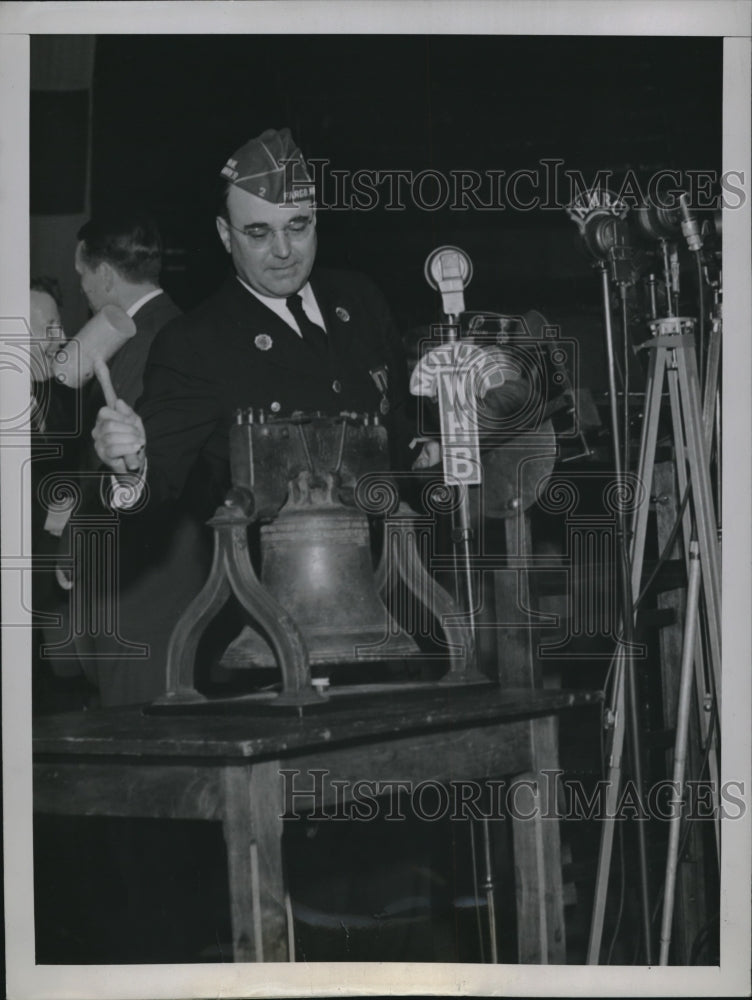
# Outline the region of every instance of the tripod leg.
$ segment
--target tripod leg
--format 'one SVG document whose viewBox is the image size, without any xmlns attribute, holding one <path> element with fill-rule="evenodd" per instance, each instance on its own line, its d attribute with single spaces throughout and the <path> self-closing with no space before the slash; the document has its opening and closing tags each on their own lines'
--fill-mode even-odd
<svg viewBox="0 0 752 1000">
<path fill-rule="evenodd" d="M 716 486 L 715 505 L 717 520 L 717 526 L 719 529 L 721 524 L 722 492 L 721 404 L 719 384 L 721 345 L 721 321 L 718 317 L 713 323 L 708 350 L 706 380 L 704 388 L 703 405 L 703 435 L 706 453 L 710 460 L 713 450 L 713 440 L 715 436 L 715 482 Z"/>
<path fill-rule="evenodd" d="M 673 786 L 672 809 L 667 860 L 660 945 L 660 965 L 667 965 L 671 938 L 678 859 L 679 838 L 681 827 L 684 778 L 687 752 L 690 707 L 692 688 L 692 665 L 701 578 L 698 545 L 693 540 L 690 553 L 690 575 L 688 587 L 680 684 L 680 693 L 678 705 L 673 768 Z"/>
<path fill-rule="evenodd" d="M 642 424 L 640 448 L 637 473 L 639 481 L 646 492 L 644 503 L 636 507 L 633 517 L 631 551 L 633 600 L 638 596 L 642 575 L 646 534 L 653 478 L 663 384 L 666 362 L 666 353 L 664 348 L 656 348 L 650 354 L 646 386 L 645 407 Z"/>
<path fill-rule="evenodd" d="M 706 453 L 710 455 L 711 450 L 718 390 L 721 346 L 721 334 L 719 322 L 713 322 L 708 350 L 706 380 L 704 389 L 703 408 L 703 428 Z"/>
<path fill-rule="evenodd" d="M 626 672 L 632 665 L 617 652 L 612 707 L 612 728 L 608 758 L 608 775 L 606 785 L 606 813 L 603 823 L 599 852 L 594 903 L 587 957 L 588 964 L 598 964 L 600 954 L 614 836 L 615 813 L 621 786 L 621 766 L 626 728 L 627 706 L 626 692 L 627 682 Z M 642 576 L 645 543 L 656 452 L 663 383 L 666 366 L 666 350 L 662 347 L 653 347 L 649 358 L 646 393 L 638 465 L 638 478 L 646 493 L 643 503 L 636 507 L 633 517 L 630 558 L 632 571 L 631 582 L 632 600 L 638 596 Z"/>
<path fill-rule="evenodd" d="M 719 316 L 713 324 L 709 349 L 708 368 L 703 405 L 704 439 L 709 462 L 712 448 L 713 434 L 715 434 L 716 493 L 715 500 L 717 552 L 718 558 L 718 573 L 720 578 L 722 507 L 722 468 L 721 425 L 722 415 L 720 390 L 719 386 L 721 347 L 721 320 Z M 704 747 L 709 737 L 711 742 L 708 752 L 709 769 L 716 794 L 720 786 L 720 766 L 718 758 L 718 725 L 713 725 L 710 738 L 707 733 L 710 728 L 709 712 L 705 708 L 716 707 L 716 723 L 720 716 L 720 691 L 708 692 L 706 683 L 704 700 L 700 704 L 700 714 L 703 721 Z M 718 864 L 720 868 L 720 812 L 716 810 L 715 832 Z M 710 678 L 710 688 L 717 687 L 714 678 Z M 720 668 L 720 649 L 718 662 Z"/>
<path fill-rule="evenodd" d="M 709 728 L 705 708 L 710 688 L 710 705 L 714 697 L 720 713 L 721 644 L 720 621 L 720 571 L 718 560 L 717 526 L 710 483 L 708 450 L 705 446 L 709 426 L 700 409 L 700 393 L 695 354 L 691 344 L 675 348 L 674 365 L 669 374 L 669 383 L 676 456 L 677 479 L 682 493 L 689 481 L 692 498 L 692 512 L 686 511 L 683 528 L 686 554 L 690 552 L 693 527 L 698 541 L 702 574 L 702 606 L 705 616 L 711 674 L 708 685 L 705 680 L 705 660 L 701 635 L 695 632 L 695 668 L 698 686 L 698 701 L 706 746 Z M 719 791 L 716 745 L 714 738 L 709 753 L 715 805 Z M 716 807 L 716 841 L 719 852 L 720 834 L 718 812 Z M 709 359 L 717 380 L 717 357 Z"/>
<path fill-rule="evenodd" d="M 625 661 L 617 654 L 614 684 L 613 720 L 608 759 L 609 766 L 606 788 L 605 817 L 603 821 L 598 860 L 594 901 L 586 963 L 593 966 L 599 963 L 615 827 L 615 815 L 621 783 L 621 763 L 623 751 L 626 721 L 625 674 Z"/>
<path fill-rule="evenodd" d="M 720 570 L 718 560 L 717 528 L 709 477 L 709 464 L 704 442 L 699 403 L 699 389 L 694 354 L 682 350 L 677 358 L 679 381 L 687 443 L 687 460 L 689 464 L 692 490 L 692 502 L 700 554 L 710 650 L 716 701 L 720 713 L 721 701 L 721 631 Z"/>
<path fill-rule="evenodd" d="M 696 424 L 699 404 L 699 391 L 692 397 L 692 381 L 684 379 L 686 351 L 690 351 L 690 365 L 695 361 L 692 348 L 679 347 L 673 353 L 672 364 L 668 372 L 668 381 L 671 410 L 677 483 L 679 495 L 683 496 L 689 483 L 693 493 L 699 485 L 698 475 L 707 478 L 702 469 L 707 470 L 707 462 L 698 461 L 696 451 L 691 447 L 687 436 L 689 432 L 688 421 L 694 419 Z M 689 571 L 689 555 L 693 532 L 693 524 L 698 515 L 696 506 L 694 506 L 694 521 L 689 507 L 685 512 L 682 524 L 685 556 Z M 703 676 L 705 660 L 701 634 L 695 632 L 695 661 L 697 676 Z M 711 659 L 715 657 L 711 643 Z M 709 497 L 708 488 L 701 487 Z M 686 471 L 689 466 L 689 477 Z"/>
<path fill-rule="evenodd" d="M 714 696 L 708 688 L 707 677 L 696 670 L 696 683 L 698 710 L 701 722 L 701 737 L 703 750 L 707 750 L 708 766 L 713 797 L 714 813 L 714 829 L 716 844 L 716 857 L 720 867 L 720 804 L 719 799 L 720 779 L 720 770 L 718 754 L 718 725 L 713 725 L 711 730 L 711 712 L 714 707 Z"/>
<path fill-rule="evenodd" d="M 679 498 L 683 498 L 688 485 L 687 464 L 688 450 L 684 423 L 676 357 L 672 356 L 673 363 L 668 369 L 668 382 L 673 434 L 675 466 Z M 684 554 L 688 573 L 690 568 L 689 556 L 692 537 L 692 514 L 688 506 L 683 516 L 682 529 L 684 544 Z M 695 634 L 695 659 L 698 671 L 701 671 L 704 660 L 700 633 Z"/>
<path fill-rule="evenodd" d="M 707 866 L 702 825 L 696 823 L 689 833 L 679 861 L 674 905 L 677 916 L 672 929 L 673 961 L 685 965 L 691 961 L 693 943 L 705 924 L 708 904 Z M 658 607 L 672 611 L 674 621 L 659 630 L 662 720 L 665 730 L 675 730 L 677 720 L 687 592 L 685 582 L 677 579 L 669 590 L 660 589 L 657 598 Z M 657 549 L 664 553 L 675 526 L 677 510 L 674 462 L 665 461 L 656 464 L 655 491 L 659 498 L 656 509 Z M 704 679 L 705 673 L 702 652 L 701 637 L 696 631 L 695 652 L 695 672 L 700 720 L 690 711 L 687 770 L 692 777 L 701 775 L 702 751 L 707 733 L 708 712 L 703 710 L 706 703 Z M 672 561 L 681 555 L 681 540 L 675 539 L 673 547 L 667 554 Z M 667 748 L 666 765 L 669 778 L 672 766 L 672 748 Z"/>
<path fill-rule="evenodd" d="M 683 498 L 688 485 L 687 466 L 687 447 L 683 421 L 679 382 L 675 356 L 672 351 L 672 363 L 668 368 L 667 379 L 671 413 L 675 468 L 677 481 L 679 500 Z M 682 527 L 684 543 L 684 557 L 689 571 L 689 554 L 692 535 L 692 522 L 690 510 L 688 506 L 684 512 Z"/>
</svg>

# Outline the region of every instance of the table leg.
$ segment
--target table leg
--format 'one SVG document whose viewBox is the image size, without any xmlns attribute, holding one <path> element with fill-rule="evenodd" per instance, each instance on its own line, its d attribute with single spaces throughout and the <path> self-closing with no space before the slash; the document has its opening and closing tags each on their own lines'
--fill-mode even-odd
<svg viewBox="0 0 752 1000">
<path fill-rule="evenodd" d="M 512 825 L 516 894 L 519 962 L 533 964 L 564 964 L 566 960 L 563 887 L 561 860 L 560 821 L 557 817 L 553 770 L 555 766 L 555 719 L 551 717 L 533 721 L 530 726 L 538 729 L 536 743 L 553 742 L 554 756 L 543 756 L 552 765 L 548 774 L 540 771 L 518 775 L 514 780 L 511 821 Z"/>
<path fill-rule="evenodd" d="M 227 850 L 234 960 L 240 962 L 262 962 L 287 961 L 289 957 L 287 920 L 282 853 L 282 830 L 279 762 L 272 761 L 246 766 L 227 766 L 224 771 L 224 812 L 223 827 Z"/>
</svg>

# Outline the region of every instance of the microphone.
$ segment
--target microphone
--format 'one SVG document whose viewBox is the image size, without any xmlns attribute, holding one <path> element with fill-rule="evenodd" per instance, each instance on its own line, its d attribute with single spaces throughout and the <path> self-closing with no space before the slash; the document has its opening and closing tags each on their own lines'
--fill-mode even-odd
<svg viewBox="0 0 752 1000">
<path fill-rule="evenodd" d="M 608 259 L 612 282 L 621 285 L 630 285 L 633 279 L 632 258 L 632 248 L 629 241 L 629 229 L 625 220 L 619 219 L 613 219 L 608 222 L 607 237 L 610 243 L 608 250 Z"/>
<path fill-rule="evenodd" d="M 576 223 L 588 251 L 596 260 L 609 263 L 612 281 L 623 285 L 632 283 L 632 248 L 629 241 L 629 232 L 625 217 L 629 208 L 611 192 L 606 189 L 596 189 L 578 199 L 566 209 L 567 213 Z"/>
<path fill-rule="evenodd" d="M 675 208 L 670 209 L 646 203 L 637 207 L 634 212 L 638 227 L 647 239 L 663 241 L 672 239 L 680 234 L 680 225 L 679 210 Z"/>
<path fill-rule="evenodd" d="M 699 224 L 695 216 L 691 213 L 688 203 L 688 194 L 682 193 L 679 200 L 680 204 L 680 208 L 681 230 L 687 241 L 690 251 L 696 252 L 702 249 L 703 245 L 703 241 Z"/>
<path fill-rule="evenodd" d="M 443 311 L 452 322 L 465 310 L 464 288 L 471 280 L 473 271 L 470 259 L 465 252 L 455 246 L 446 246 L 435 249 L 427 258 L 424 267 L 424 275 L 429 285 L 441 293 Z"/>
<path fill-rule="evenodd" d="M 685 191 L 679 194 L 678 206 L 671 209 L 650 204 L 641 205 L 635 211 L 638 227 L 647 238 L 664 241 L 673 239 L 680 235 L 684 236 L 691 251 L 702 250 L 703 240 L 700 223 L 689 207 L 689 196 Z"/>
</svg>

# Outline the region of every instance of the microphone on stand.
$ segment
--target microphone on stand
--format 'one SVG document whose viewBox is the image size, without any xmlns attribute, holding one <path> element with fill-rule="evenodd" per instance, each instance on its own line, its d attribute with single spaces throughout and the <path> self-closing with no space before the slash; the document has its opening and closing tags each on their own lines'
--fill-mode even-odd
<svg viewBox="0 0 752 1000">
<path fill-rule="evenodd" d="M 627 286 L 632 283 L 632 252 L 628 239 L 625 218 L 630 207 L 607 189 L 597 188 L 580 194 L 566 210 L 577 226 L 600 271 L 609 388 L 608 392 L 615 480 L 618 487 L 623 488 L 625 470 L 629 469 L 629 424 Z M 624 709 L 629 718 L 628 734 L 631 742 L 633 775 L 640 799 L 643 793 L 641 733 L 635 685 L 635 669 L 632 649 L 634 619 L 630 559 L 626 513 L 623 507 L 617 513 L 617 546 L 621 599 L 621 629 L 625 650 L 625 663 L 617 681 L 610 763 L 611 774 L 618 776 L 621 763 L 621 741 L 616 741 L 617 726 L 622 733 Z M 625 350 L 625 368 L 622 376 L 624 389 L 624 455 L 621 449 L 615 350 L 611 309 L 609 277 L 618 284 L 623 312 L 623 342 Z M 589 961 L 597 963 L 602 931 L 602 915 L 607 889 L 612 843 L 604 837 L 601 844 L 594 913 L 589 946 Z M 640 896 L 645 953 L 650 964 L 651 936 L 649 889 L 647 877 L 647 852 L 643 827 L 638 825 L 638 851 Z"/>
<path fill-rule="evenodd" d="M 608 263 L 611 279 L 617 284 L 625 286 L 633 282 L 633 252 L 629 238 L 629 229 L 625 219 L 629 207 L 611 192 L 605 189 L 596 189 L 583 198 L 574 202 L 567 210 L 567 214 L 575 221 L 589 253 L 597 262 Z"/>
<path fill-rule="evenodd" d="M 441 293 L 443 311 L 451 323 L 456 323 L 459 316 L 465 310 L 464 287 L 470 282 L 473 272 L 472 264 L 467 254 L 459 248 L 452 246 L 446 246 L 435 249 L 428 257 L 424 266 L 425 279 L 431 287 Z"/>
<path fill-rule="evenodd" d="M 625 220 L 619 219 L 611 219 L 608 225 L 608 239 L 610 243 L 607 254 L 611 278 L 614 283 L 623 287 L 632 283 L 633 279 L 633 251 L 629 239 L 629 229 Z"/>
<path fill-rule="evenodd" d="M 691 213 L 688 203 L 688 194 L 682 193 L 679 200 L 680 206 L 681 231 L 687 241 L 690 251 L 696 252 L 702 249 L 703 241 L 699 224 L 695 216 Z"/>
<path fill-rule="evenodd" d="M 680 221 L 678 208 L 667 208 L 647 203 L 637 207 L 634 213 L 638 228 L 643 236 L 649 240 L 667 241 L 672 240 L 680 234 Z"/>
<path fill-rule="evenodd" d="M 650 239 L 663 241 L 672 240 L 681 234 L 687 241 L 690 250 L 695 252 L 703 248 L 702 226 L 689 206 L 689 196 L 685 191 L 679 194 L 678 206 L 669 208 L 648 204 L 641 205 L 634 211 L 639 228 L 644 236 Z"/>
</svg>

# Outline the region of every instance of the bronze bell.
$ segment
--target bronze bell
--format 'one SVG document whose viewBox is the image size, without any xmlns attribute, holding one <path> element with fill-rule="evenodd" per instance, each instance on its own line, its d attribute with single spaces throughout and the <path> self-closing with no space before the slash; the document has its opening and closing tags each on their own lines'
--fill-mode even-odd
<svg viewBox="0 0 752 1000">
<path fill-rule="evenodd" d="M 229 596 L 233 594 L 249 623 L 227 648 L 220 664 L 227 668 L 278 668 L 281 673 L 281 691 L 272 700 L 254 701 L 266 691 L 237 699 L 238 705 L 303 709 L 328 700 L 312 683 L 311 666 L 355 668 L 345 687 L 359 683 L 359 665 L 421 656 L 419 646 L 404 632 L 379 595 L 383 591 L 399 601 L 405 619 L 431 639 L 415 609 L 424 608 L 445 634 L 448 668 L 441 683 L 459 684 L 478 681 L 472 633 L 456 620 L 461 611 L 422 564 L 415 515 L 400 502 L 397 489 L 389 474 L 387 436 L 377 417 L 342 412 L 338 417 L 300 414 L 274 419 L 241 410 L 229 434 L 233 486 L 209 523 L 214 532 L 214 560 L 204 588 L 184 612 L 173 633 L 167 655 L 167 694 L 154 705 L 156 711 L 202 705 L 213 711 L 215 700 L 201 693 L 195 685 L 198 642 Z M 384 550 L 377 568 L 373 568 L 368 517 L 364 514 L 384 518 Z M 260 524 L 261 577 L 250 559 L 248 528 Z"/>
<path fill-rule="evenodd" d="M 334 504 L 330 506 L 286 506 L 274 521 L 261 528 L 261 583 L 292 617 L 300 629 L 308 649 L 311 665 L 353 663 L 400 658 L 418 653 L 417 645 L 399 626 L 389 613 L 376 589 L 367 518 L 356 510 Z M 222 665 L 229 668 L 274 667 L 276 662 L 269 646 L 258 632 L 246 625 L 224 653 Z"/>
</svg>

